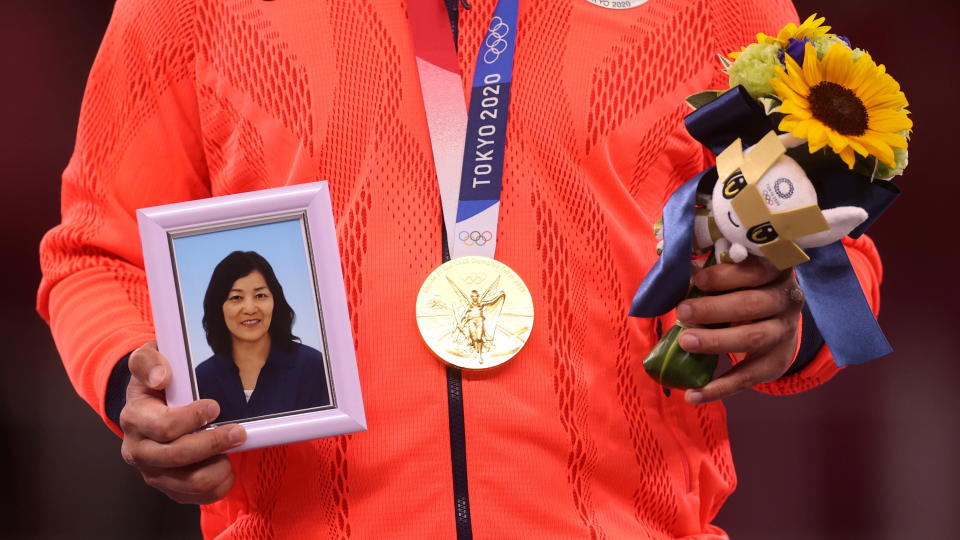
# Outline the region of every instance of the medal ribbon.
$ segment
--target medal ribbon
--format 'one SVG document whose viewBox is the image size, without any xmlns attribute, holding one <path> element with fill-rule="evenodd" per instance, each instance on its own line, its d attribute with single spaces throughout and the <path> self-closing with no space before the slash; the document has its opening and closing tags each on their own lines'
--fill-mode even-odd
<svg viewBox="0 0 960 540">
<path fill-rule="evenodd" d="M 418 70 L 441 197 L 450 258 L 474 255 L 494 258 L 501 193 L 507 118 L 510 96 L 519 0 L 500 0 L 478 51 L 468 112 L 465 102 L 456 51 L 442 0 L 418 0 L 408 6 Z"/>
</svg>

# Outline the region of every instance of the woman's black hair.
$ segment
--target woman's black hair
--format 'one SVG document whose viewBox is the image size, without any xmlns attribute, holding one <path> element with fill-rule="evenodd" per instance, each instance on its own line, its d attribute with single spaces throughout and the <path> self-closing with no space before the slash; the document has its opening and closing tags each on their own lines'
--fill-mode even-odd
<svg viewBox="0 0 960 540">
<path fill-rule="evenodd" d="M 274 305 L 270 327 L 271 344 L 289 350 L 299 338 L 291 333 L 296 314 L 285 299 L 283 290 L 271 266 L 265 258 L 253 251 L 234 251 L 228 255 L 215 267 L 205 294 L 203 303 L 204 313 L 202 322 L 208 344 L 216 354 L 232 355 L 232 339 L 224 319 L 223 306 L 234 283 L 255 271 L 259 271 L 263 276 L 274 300 Z"/>
</svg>

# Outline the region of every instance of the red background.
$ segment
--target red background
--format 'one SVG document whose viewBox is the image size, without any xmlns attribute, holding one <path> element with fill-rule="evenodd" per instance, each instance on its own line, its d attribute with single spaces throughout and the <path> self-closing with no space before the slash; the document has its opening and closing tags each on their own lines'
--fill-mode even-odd
<svg viewBox="0 0 960 540">
<path fill-rule="evenodd" d="M 952 126 L 960 82 L 956 52 L 946 44 L 960 18 L 960 3 L 953 1 L 795 0 L 801 16 L 817 11 L 828 16 L 831 25 L 871 52 L 900 81 L 910 101 L 916 126 L 907 176 L 897 180 L 905 195 L 871 231 L 884 256 L 885 276 L 881 322 L 896 351 L 889 357 L 846 371 L 825 387 L 786 399 L 746 392 L 728 400 L 731 438 L 741 484 L 717 520 L 736 539 L 889 539 L 946 537 L 960 529 L 960 401 L 955 382 L 960 376 L 960 317 L 956 312 L 960 294 L 953 273 L 960 263 L 956 254 L 953 207 L 959 196 L 953 158 L 959 154 Z M 0 538 L 185 538 L 197 536 L 196 508 L 178 506 L 144 485 L 137 474 L 120 460 L 118 442 L 72 391 L 46 328 L 32 308 L 39 278 L 37 247 L 41 235 L 58 221 L 59 176 L 70 155 L 85 78 L 109 16 L 112 1 L 6 0 L 0 23 L 2 131 L 0 142 L 6 198 L 2 213 L 5 307 L 0 313 L 5 341 L 12 345 L 0 366 Z"/>
</svg>

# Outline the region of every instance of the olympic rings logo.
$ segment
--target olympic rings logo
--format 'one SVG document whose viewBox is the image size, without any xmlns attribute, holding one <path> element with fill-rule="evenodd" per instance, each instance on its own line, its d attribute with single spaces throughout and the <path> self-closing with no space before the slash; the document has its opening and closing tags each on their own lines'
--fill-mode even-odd
<svg viewBox="0 0 960 540">
<path fill-rule="evenodd" d="M 460 280 L 467 285 L 479 285 L 483 283 L 486 279 L 486 275 L 481 273 L 479 274 L 469 274 L 462 276 Z"/>
<path fill-rule="evenodd" d="M 508 42 L 504 39 L 509 33 L 510 29 L 509 25 L 505 23 L 501 17 L 495 16 L 491 21 L 487 35 L 484 42 L 486 49 L 482 58 L 486 64 L 492 64 L 498 60 L 501 54 L 505 52 L 509 46 Z"/>
<path fill-rule="evenodd" d="M 472 245 L 482 246 L 489 242 L 493 239 L 493 233 L 488 230 L 483 232 L 477 231 L 460 231 L 458 235 L 459 240 L 466 246 L 474 246 Z"/>
</svg>

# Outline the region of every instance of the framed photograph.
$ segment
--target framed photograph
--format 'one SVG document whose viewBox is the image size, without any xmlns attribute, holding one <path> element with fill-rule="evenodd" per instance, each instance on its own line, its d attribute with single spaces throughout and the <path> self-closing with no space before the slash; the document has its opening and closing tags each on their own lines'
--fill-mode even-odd
<svg viewBox="0 0 960 540">
<path fill-rule="evenodd" d="M 366 430 L 366 425 L 335 229 L 327 182 L 318 182 L 141 209 L 137 213 L 159 350 L 169 359 L 174 374 L 165 395 L 169 406 L 181 406 L 202 398 L 216 399 L 222 412 L 212 425 L 240 423 L 247 429 L 248 440 L 235 451 Z"/>
</svg>

